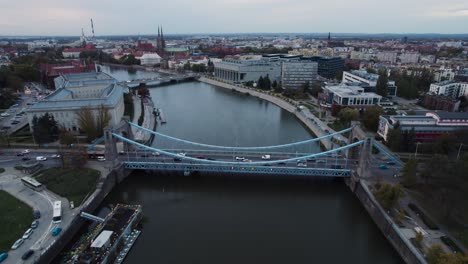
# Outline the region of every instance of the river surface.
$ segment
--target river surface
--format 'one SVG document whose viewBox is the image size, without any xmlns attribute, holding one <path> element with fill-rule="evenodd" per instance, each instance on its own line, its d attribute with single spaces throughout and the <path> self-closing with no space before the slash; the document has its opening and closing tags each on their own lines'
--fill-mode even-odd
<svg viewBox="0 0 468 264">
<path fill-rule="evenodd" d="M 202 263 L 206 264 L 237 263 L 404 263 L 377 228 L 361 204 L 340 180 L 311 180 L 298 178 L 286 179 L 273 176 L 255 177 L 214 175 L 194 177 L 185 177 L 168 173 L 150 174 L 135 172 L 114 189 L 104 202 L 103 207 L 115 203 L 142 204 L 144 213 L 143 232 L 125 260 L 125 264 L 150 263 Z M 267 102 L 202 83 L 193 82 L 151 89 L 151 96 L 157 107 L 162 109 L 167 118 L 167 124 L 158 125 L 157 131 L 176 137 L 209 144 L 236 146 L 258 146 L 282 144 L 311 138 L 309 133 L 294 116 Z M 310 151 L 318 151 L 318 146 L 309 146 Z M 154 145 L 166 144 L 155 139 Z"/>
</svg>

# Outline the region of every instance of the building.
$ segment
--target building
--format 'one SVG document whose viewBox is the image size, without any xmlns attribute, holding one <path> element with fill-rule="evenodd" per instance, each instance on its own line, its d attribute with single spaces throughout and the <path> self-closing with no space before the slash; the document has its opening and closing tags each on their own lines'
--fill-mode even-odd
<svg viewBox="0 0 468 264">
<path fill-rule="evenodd" d="M 440 110 L 449 112 L 453 112 L 458 111 L 460 104 L 460 100 L 449 97 L 438 95 L 427 94 L 423 97 L 422 102 L 422 106 L 428 109 L 435 110 Z"/>
<path fill-rule="evenodd" d="M 62 54 L 65 59 L 70 58 L 78 58 L 80 57 L 80 53 L 85 49 L 81 48 L 67 48 L 62 51 Z"/>
<path fill-rule="evenodd" d="M 160 64 L 161 60 L 161 58 L 158 54 L 154 53 L 145 53 L 139 58 L 141 62 L 141 65 L 146 66 L 152 66 Z"/>
<path fill-rule="evenodd" d="M 464 82 L 448 81 L 442 81 L 444 82 L 435 83 L 430 85 L 430 87 L 429 91 L 437 95 L 442 95 L 453 98 L 459 98 L 460 96 L 464 96 L 468 95 L 468 83 Z"/>
<path fill-rule="evenodd" d="M 349 86 L 341 84 L 343 85 L 327 86 L 323 88 L 325 96 L 322 97 L 328 105 L 336 105 L 344 107 L 349 107 L 362 109 L 367 107 L 372 106 L 380 105 L 381 96 L 371 92 L 365 92 L 365 88 L 358 86 Z"/>
<path fill-rule="evenodd" d="M 401 63 L 418 63 L 420 58 L 420 53 L 418 52 L 404 52 L 406 53 L 401 53 L 398 57 Z"/>
<path fill-rule="evenodd" d="M 369 73 L 364 70 L 353 70 L 349 72 L 347 71 L 343 72 L 342 82 L 346 84 L 354 85 L 358 85 L 365 88 L 365 92 L 376 92 L 376 86 L 379 75 L 377 74 Z M 394 81 L 389 80 L 387 86 L 388 84 L 388 96 L 391 97 L 396 96 L 397 91 L 397 87 Z"/>
<path fill-rule="evenodd" d="M 226 59 L 221 62 L 214 62 L 214 73 L 215 77 L 228 81 L 236 83 L 242 83 L 251 81 L 256 83 L 260 77 L 264 77 L 268 75 L 270 80 L 279 82 L 281 78 L 281 63 L 277 61 L 257 60 L 248 60 L 230 59 Z"/>
<path fill-rule="evenodd" d="M 43 83 L 47 83 L 50 88 L 54 88 L 54 79 L 60 75 L 60 74 L 79 73 L 94 71 L 95 65 L 93 64 L 87 65 L 84 60 L 73 60 L 68 62 L 57 64 L 42 63 L 40 66 L 41 79 Z"/>
<path fill-rule="evenodd" d="M 156 49 L 157 53 L 163 55 L 166 47 L 166 45 L 163 33 L 163 28 L 158 26 L 158 35 L 156 41 Z"/>
<path fill-rule="evenodd" d="M 402 133 L 414 130 L 415 135 L 415 140 L 419 142 L 429 142 L 433 141 L 438 137 L 442 135 L 452 134 L 461 130 L 468 130 L 468 113 L 456 112 L 434 111 L 430 111 L 424 114 L 407 116 L 405 115 L 380 116 L 379 125 L 377 133 L 386 141 L 388 140 L 388 136 L 391 130 L 398 124 Z"/>
<path fill-rule="evenodd" d="M 281 71 L 281 82 L 283 89 L 299 89 L 306 83 L 312 84 L 317 78 L 317 63 L 310 61 L 291 61 L 289 62 L 282 62 Z"/>
<path fill-rule="evenodd" d="M 107 108 L 111 116 L 110 125 L 117 125 L 120 121 L 124 112 L 124 105 L 123 98 L 124 88 L 118 84 L 116 80 L 107 74 L 100 72 L 98 73 L 95 72 L 91 73 L 63 74 L 54 79 L 56 91 L 30 107 L 27 111 L 27 116 L 31 131 L 33 127 L 32 121 L 35 116 L 41 116 L 47 113 L 53 116 L 59 125 L 69 131 L 77 133 L 80 132 L 80 126 L 78 120 L 78 113 L 85 107 L 90 108 L 96 116 L 100 108 L 103 107 Z"/>
<path fill-rule="evenodd" d="M 388 62 L 395 63 L 397 59 L 397 52 L 391 51 L 381 51 L 376 54 L 377 59 L 382 62 Z"/>
<path fill-rule="evenodd" d="M 338 73 L 343 71 L 344 69 L 344 64 L 345 60 L 343 58 L 339 57 L 333 57 L 317 56 L 313 56 L 311 57 L 304 57 L 300 59 L 304 60 L 308 60 L 319 63 L 318 64 L 318 75 L 319 75 L 326 78 L 332 79 L 336 77 Z"/>
</svg>

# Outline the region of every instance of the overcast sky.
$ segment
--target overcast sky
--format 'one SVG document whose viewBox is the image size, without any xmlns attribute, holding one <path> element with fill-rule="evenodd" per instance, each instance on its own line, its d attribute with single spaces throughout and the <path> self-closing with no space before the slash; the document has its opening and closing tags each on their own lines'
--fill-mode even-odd
<svg viewBox="0 0 468 264">
<path fill-rule="evenodd" d="M 163 24 L 165 34 L 180 33 L 244 33 L 267 32 L 306 32 L 375 33 L 468 33 L 468 0 L 355 0 L 351 1 L 339 0 L 170 0 L 166 1 L 156 0 L 8 0 L 0 0 L 1 13 L 0 18 L 0 35 L 80 35 L 83 27 L 86 34 L 90 34 L 90 18 L 94 19 L 95 35 L 141 34 L 157 34 L 157 24 Z"/>
</svg>

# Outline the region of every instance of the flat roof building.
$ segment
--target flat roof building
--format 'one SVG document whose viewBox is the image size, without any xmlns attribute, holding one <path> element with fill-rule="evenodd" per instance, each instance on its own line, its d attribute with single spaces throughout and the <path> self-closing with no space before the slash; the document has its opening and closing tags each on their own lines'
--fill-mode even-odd
<svg viewBox="0 0 468 264">
<path fill-rule="evenodd" d="M 252 81 L 253 82 L 257 82 L 260 77 L 264 77 L 268 75 L 271 81 L 280 81 L 281 77 L 281 64 L 280 62 L 264 60 L 250 60 L 230 59 L 226 59 L 221 62 L 214 62 L 215 72 L 214 70 L 215 77 L 228 81 L 236 83 L 240 83 Z"/>
<path fill-rule="evenodd" d="M 282 62 L 281 73 L 281 84 L 284 89 L 297 89 L 301 88 L 304 84 L 308 83 L 310 86 L 317 78 L 317 63 L 310 61 L 290 61 L 288 62 Z"/>
<path fill-rule="evenodd" d="M 465 96 L 468 95 L 468 83 L 464 82 L 448 81 L 442 81 L 444 82 L 435 83 L 430 85 L 430 87 L 429 91 L 435 94 L 440 95 L 441 95 L 453 98 L 457 98 L 461 96 Z"/>
<path fill-rule="evenodd" d="M 47 113 L 53 116 L 59 125 L 69 131 L 80 132 L 78 113 L 85 107 L 90 108 L 97 117 L 99 109 L 103 107 L 107 108 L 111 116 L 110 125 L 115 125 L 119 123 L 124 113 L 124 105 L 123 98 L 124 88 L 112 77 L 104 73 L 93 72 L 93 73 L 64 74 L 54 80 L 57 90 L 27 109 L 27 115 L 31 131 L 33 127 L 32 121 L 35 116 L 39 117 Z"/>
<path fill-rule="evenodd" d="M 369 73 L 364 70 L 354 70 L 350 71 L 343 72 L 342 82 L 346 84 L 358 85 L 364 88 L 366 92 L 376 92 L 376 86 L 379 76 L 378 74 Z M 396 96 L 397 92 L 397 87 L 394 81 L 389 80 L 387 84 L 388 84 L 388 96 Z"/>
<path fill-rule="evenodd" d="M 369 93 L 364 91 L 364 88 L 357 86 L 338 85 L 334 86 L 325 86 L 323 90 L 324 90 L 325 98 L 327 104 L 333 105 L 333 104 L 346 107 L 361 108 L 372 106 L 380 105 L 381 96 L 374 93 Z"/>
</svg>

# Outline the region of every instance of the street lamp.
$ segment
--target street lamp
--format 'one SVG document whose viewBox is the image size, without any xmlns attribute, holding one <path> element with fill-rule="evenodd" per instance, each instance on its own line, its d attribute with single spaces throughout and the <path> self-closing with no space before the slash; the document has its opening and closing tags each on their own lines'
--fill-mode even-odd
<svg viewBox="0 0 468 264">
<path fill-rule="evenodd" d="M 457 160 L 459 160 L 459 158 L 462 146 L 465 144 L 461 143 L 460 144 L 460 145 L 457 156 Z"/>
<path fill-rule="evenodd" d="M 419 144 L 421 143 L 419 142 L 416 143 L 415 157 L 416 158 Z"/>
</svg>

